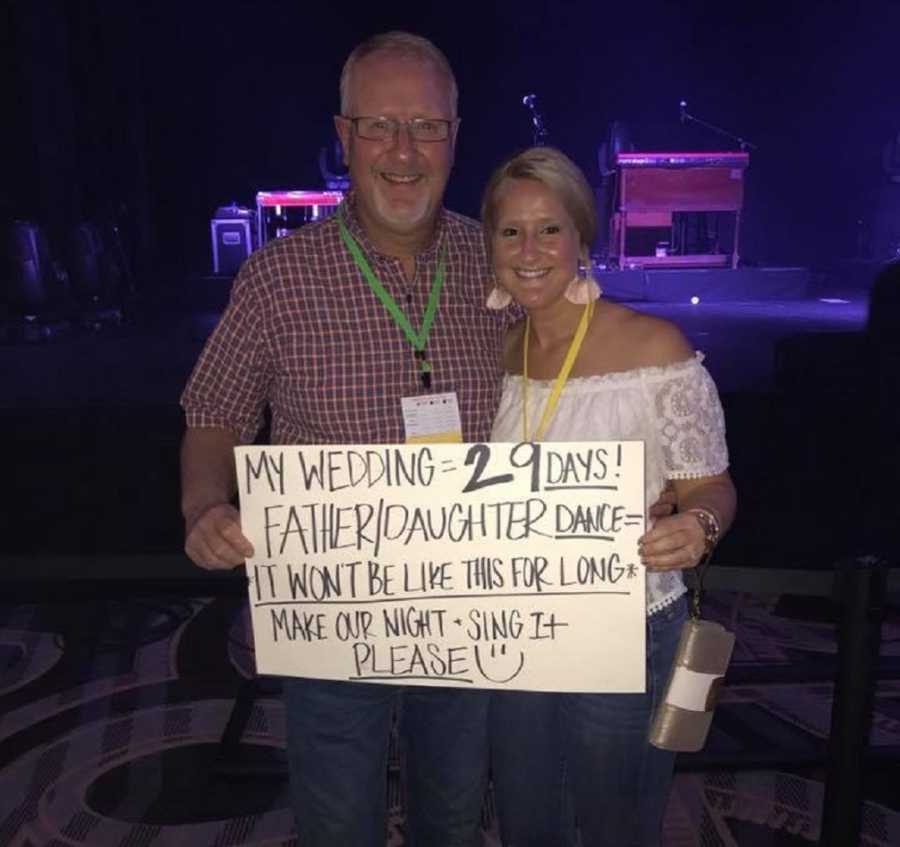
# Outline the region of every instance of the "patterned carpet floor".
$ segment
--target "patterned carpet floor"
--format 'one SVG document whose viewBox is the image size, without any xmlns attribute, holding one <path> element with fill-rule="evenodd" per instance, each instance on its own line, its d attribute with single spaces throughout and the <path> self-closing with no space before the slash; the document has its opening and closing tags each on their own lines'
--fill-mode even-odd
<svg viewBox="0 0 900 847">
<path fill-rule="evenodd" d="M 285 723 L 275 681 L 262 681 L 237 755 L 224 755 L 219 743 L 239 689 L 254 673 L 247 620 L 238 598 L 96 599 L 92 602 L 0 605 L 0 845 L 7 847 L 139 847 L 187 845 L 293 845 L 282 756 Z M 664 827 L 666 847 L 797 847 L 818 841 L 824 790 L 824 756 L 829 727 L 836 650 L 834 629 L 825 603 L 722 593 L 712 596 L 706 612 L 737 630 L 738 644 L 707 747 L 702 753 L 681 757 Z M 900 840 L 900 615 L 894 607 L 885 618 L 870 755 L 867 761 L 862 847 L 896 847 Z M 396 753 L 389 763 L 390 846 L 403 845 L 403 812 Z M 489 791 L 484 808 L 484 844 L 500 847 Z"/>
</svg>

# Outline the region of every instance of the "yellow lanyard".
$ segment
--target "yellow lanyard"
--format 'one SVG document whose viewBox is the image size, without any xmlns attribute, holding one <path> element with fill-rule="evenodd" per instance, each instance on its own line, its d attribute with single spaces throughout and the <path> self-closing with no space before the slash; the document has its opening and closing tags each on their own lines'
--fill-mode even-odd
<svg viewBox="0 0 900 847">
<path fill-rule="evenodd" d="M 550 421 L 562 390 L 568 378 L 578 354 L 594 311 L 594 300 L 586 304 L 575 333 L 547 401 L 538 426 L 530 440 L 528 436 L 528 352 L 530 332 L 530 318 L 526 317 L 525 337 L 523 347 L 523 394 L 522 413 L 523 441 L 536 441 L 541 439 Z"/>
</svg>

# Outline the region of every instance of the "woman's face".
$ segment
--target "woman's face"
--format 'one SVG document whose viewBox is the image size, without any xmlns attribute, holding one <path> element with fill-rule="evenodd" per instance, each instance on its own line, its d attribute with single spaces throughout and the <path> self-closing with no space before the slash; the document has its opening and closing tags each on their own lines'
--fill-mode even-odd
<svg viewBox="0 0 900 847">
<path fill-rule="evenodd" d="M 553 190 L 537 179 L 506 179 L 497 191 L 495 209 L 495 227 L 491 235 L 493 264 L 497 282 L 520 304 L 528 310 L 544 308 L 558 301 L 577 272 L 580 253 L 580 237 L 574 222 Z"/>
</svg>

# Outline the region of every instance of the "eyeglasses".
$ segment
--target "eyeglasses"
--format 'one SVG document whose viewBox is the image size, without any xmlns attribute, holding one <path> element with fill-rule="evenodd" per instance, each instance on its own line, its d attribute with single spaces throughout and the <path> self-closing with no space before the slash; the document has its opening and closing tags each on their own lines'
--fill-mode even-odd
<svg viewBox="0 0 900 847">
<path fill-rule="evenodd" d="M 450 127 L 455 121 L 433 118 L 415 118 L 404 121 L 382 117 L 363 117 L 343 117 L 353 124 L 356 135 L 363 139 L 375 141 L 390 141 L 396 138 L 400 126 L 405 126 L 412 140 L 419 142 L 440 142 L 448 139 Z"/>
</svg>

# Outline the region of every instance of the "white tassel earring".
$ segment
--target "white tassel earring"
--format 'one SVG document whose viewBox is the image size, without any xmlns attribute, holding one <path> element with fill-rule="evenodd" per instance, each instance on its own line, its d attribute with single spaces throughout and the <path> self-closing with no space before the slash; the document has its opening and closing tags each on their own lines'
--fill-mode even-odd
<svg viewBox="0 0 900 847">
<path fill-rule="evenodd" d="M 578 272 L 568 285 L 565 294 L 566 299 L 575 304 L 584 305 L 599 298 L 602 290 L 598 282 L 583 263 L 579 261 Z"/>
<path fill-rule="evenodd" d="M 493 310 L 501 310 L 509 306 L 512 301 L 511 295 L 506 291 L 495 284 L 489 293 L 486 302 L 486 308 Z"/>
</svg>

